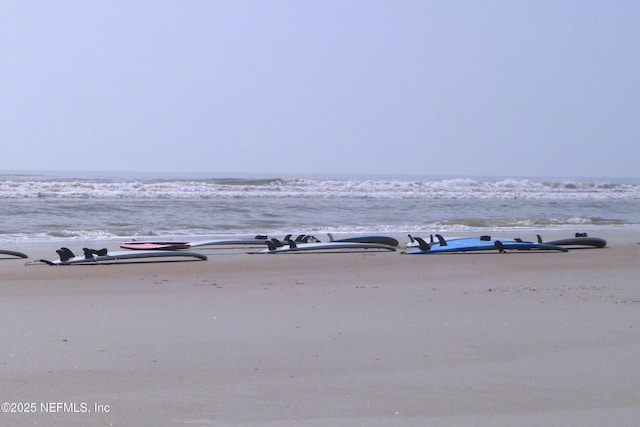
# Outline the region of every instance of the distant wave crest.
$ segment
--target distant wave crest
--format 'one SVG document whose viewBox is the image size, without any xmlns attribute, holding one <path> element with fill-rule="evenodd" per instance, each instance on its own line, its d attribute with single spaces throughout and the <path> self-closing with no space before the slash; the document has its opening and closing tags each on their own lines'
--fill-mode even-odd
<svg viewBox="0 0 640 427">
<path fill-rule="evenodd" d="M 0 180 L 0 199 L 26 199 L 30 198 L 73 199 L 203 199 L 236 198 L 323 198 L 420 199 L 483 199 L 508 200 L 592 199 L 596 200 L 617 199 L 640 199 L 640 184 L 632 183 L 565 181 L 541 181 L 525 179 L 482 180 L 470 179 L 447 179 L 410 181 L 394 180 L 330 180 L 308 179 L 250 179 L 223 178 L 206 180 L 125 180 L 121 181 L 107 180 Z"/>
</svg>

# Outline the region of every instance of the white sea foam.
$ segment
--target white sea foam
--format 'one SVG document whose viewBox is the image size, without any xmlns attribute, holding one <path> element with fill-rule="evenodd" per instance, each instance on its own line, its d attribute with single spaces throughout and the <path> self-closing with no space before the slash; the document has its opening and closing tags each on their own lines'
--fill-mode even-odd
<svg viewBox="0 0 640 427">
<path fill-rule="evenodd" d="M 640 226 L 640 183 L 627 180 L 568 180 L 439 178 L 403 179 L 345 179 L 273 178 L 143 177 L 119 178 L 115 175 L 85 176 L 0 174 L 0 238 L 5 239 L 74 239 L 99 240 L 140 236 L 186 236 L 315 233 L 419 232 L 541 228 L 582 229 L 593 227 Z"/>
<path fill-rule="evenodd" d="M 237 180 L 134 180 L 112 181 L 62 180 L 0 180 L 0 199 L 25 198 L 66 199 L 178 199 L 263 198 L 362 198 L 389 199 L 492 199 L 496 200 L 515 199 L 531 200 L 572 199 L 593 200 L 640 199 L 640 183 L 627 183 L 576 181 L 545 181 L 506 179 L 499 180 L 447 179 L 414 181 L 392 180 L 327 180 L 305 179 Z"/>
</svg>

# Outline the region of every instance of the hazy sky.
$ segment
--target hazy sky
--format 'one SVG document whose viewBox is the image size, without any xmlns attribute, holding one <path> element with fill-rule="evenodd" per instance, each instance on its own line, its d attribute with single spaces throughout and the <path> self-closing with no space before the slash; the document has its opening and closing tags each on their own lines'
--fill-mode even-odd
<svg viewBox="0 0 640 427">
<path fill-rule="evenodd" d="M 590 0 L 449 1 L 355 0 L 294 1 L 90 0 L 64 1 L 0 0 L 0 170 L 67 170 L 249 172 L 302 172 L 471 175 L 639 177 L 640 163 L 640 1 Z"/>
</svg>

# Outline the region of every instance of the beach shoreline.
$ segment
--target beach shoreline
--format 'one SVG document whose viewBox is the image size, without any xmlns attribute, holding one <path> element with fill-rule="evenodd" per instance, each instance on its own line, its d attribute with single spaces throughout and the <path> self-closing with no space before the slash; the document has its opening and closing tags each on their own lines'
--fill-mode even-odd
<svg viewBox="0 0 640 427">
<path fill-rule="evenodd" d="M 1 360 L 3 401 L 16 404 L 0 417 L 9 425 L 85 425 L 348 426 L 499 425 L 635 425 L 640 416 L 640 369 L 636 363 L 640 342 L 637 322 L 640 305 L 637 289 L 640 232 L 632 230 L 592 230 L 588 234 L 607 239 L 608 248 L 554 253 L 459 254 L 413 256 L 392 252 L 255 255 L 236 250 L 197 249 L 210 257 L 207 261 L 52 267 L 44 265 L 24 266 L 24 260 L 0 259 L 1 312 L 5 323 Z M 30 258 L 52 257 L 56 250 L 48 244 L 29 248 Z M 541 233 L 545 239 L 568 237 L 563 231 Z M 35 411 L 19 412 L 18 403 L 35 403 Z M 536 232 L 517 232 L 524 239 L 534 239 Z M 101 242 L 111 250 L 117 249 L 117 242 Z M 513 232 L 485 233 L 512 237 Z M 407 236 L 395 236 L 404 244 Z"/>
</svg>

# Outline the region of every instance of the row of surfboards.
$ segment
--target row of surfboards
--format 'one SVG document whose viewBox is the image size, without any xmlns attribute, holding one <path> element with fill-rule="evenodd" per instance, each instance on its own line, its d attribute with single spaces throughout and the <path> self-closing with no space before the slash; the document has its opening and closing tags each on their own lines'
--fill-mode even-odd
<svg viewBox="0 0 640 427">
<path fill-rule="evenodd" d="M 266 248 L 254 253 L 287 253 L 329 251 L 363 250 L 396 251 L 399 245 L 398 240 L 392 237 L 375 235 L 335 239 L 329 234 L 329 242 L 323 242 L 311 235 L 300 235 L 293 239 L 290 234 L 282 240 L 261 235 L 246 239 L 205 240 L 190 242 L 127 242 L 120 245 L 126 251 L 109 251 L 105 249 L 94 250 L 84 247 L 82 255 L 77 255 L 67 248 L 62 248 L 57 251 L 59 258 L 54 260 L 37 259 L 26 264 L 66 265 L 140 261 L 199 260 L 206 260 L 208 256 L 189 250 L 196 247 L 239 246 L 245 247 L 258 246 L 266 246 Z M 536 241 L 526 241 L 518 238 L 514 239 L 495 238 L 487 236 L 446 239 L 438 234 L 430 236 L 429 241 L 422 238 L 409 235 L 409 240 L 403 253 L 411 255 L 423 254 L 456 253 L 491 251 L 501 252 L 510 251 L 552 251 L 567 252 L 569 248 L 603 248 L 608 243 L 603 239 L 589 236 L 585 233 L 577 233 L 574 237 L 544 242 L 539 234 Z M 0 255 L 23 258 L 29 258 L 26 254 L 16 251 L 0 250 Z"/>
</svg>

